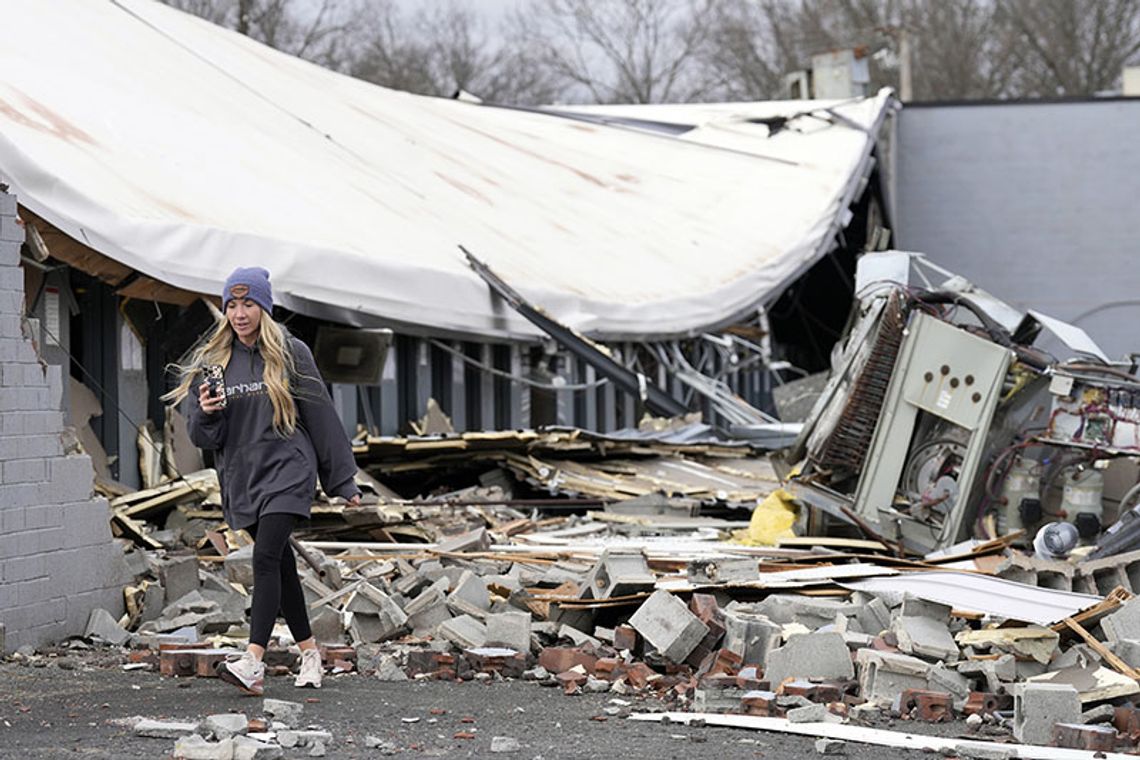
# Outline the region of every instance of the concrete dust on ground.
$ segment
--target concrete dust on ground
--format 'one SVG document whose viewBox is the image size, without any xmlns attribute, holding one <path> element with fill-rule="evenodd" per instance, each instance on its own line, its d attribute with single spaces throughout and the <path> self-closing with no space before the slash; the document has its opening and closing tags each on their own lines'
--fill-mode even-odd
<svg viewBox="0 0 1140 760">
<path fill-rule="evenodd" d="M 552 760 L 592 760 L 596 758 L 746 758 L 787 759 L 817 756 L 814 738 L 719 728 L 636 722 L 603 714 L 614 695 L 564 696 L 560 690 L 519 681 L 453 683 L 435 681 L 383 682 L 368 676 L 353 674 L 327 678 L 321 691 L 294 689 L 291 676 L 267 679 L 266 697 L 305 702 L 303 722 L 332 732 L 334 739 L 326 758 L 383 757 L 382 750 L 365 747 L 365 736 L 374 736 L 395 747 L 397 757 L 513 757 Z M 240 712 L 251 718 L 262 716 L 262 699 L 244 696 L 216 679 L 168 678 L 146 671 L 124 672 L 117 666 L 93 665 L 88 656 L 59 658 L 42 667 L 11 663 L 0 664 L 0 758 L 170 758 L 175 740 L 136 737 L 124 719 L 134 716 L 197 721 L 215 713 Z M 918 753 L 847 743 L 846 757 L 865 760 L 916 757 Z M 516 752 L 491 755 L 491 741 L 496 736 L 513 737 L 522 747 Z M 285 757 L 307 757 L 308 749 L 285 750 Z M 653 703 L 633 701 L 633 709 L 649 709 Z M 908 722 L 907 730 L 920 727 Z"/>
</svg>

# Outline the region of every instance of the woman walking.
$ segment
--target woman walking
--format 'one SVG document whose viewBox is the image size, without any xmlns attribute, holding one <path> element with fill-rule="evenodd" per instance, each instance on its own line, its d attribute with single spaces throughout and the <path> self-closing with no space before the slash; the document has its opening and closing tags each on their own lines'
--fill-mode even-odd
<svg viewBox="0 0 1140 760">
<path fill-rule="evenodd" d="M 308 519 L 318 476 L 325 492 L 359 504 L 360 492 L 354 481 L 356 467 L 350 445 L 308 347 L 272 319 L 272 291 L 266 269 L 237 268 L 226 281 L 222 295 L 224 319 L 197 345 L 186 365 L 179 366 L 180 384 L 163 398 L 176 404 L 188 396 L 192 401 L 188 424 L 191 441 L 200 448 L 213 450 L 223 490 L 223 514 L 231 530 L 246 529 L 254 538 L 253 566 L 254 578 L 249 644 L 243 656 L 218 667 L 221 678 L 250 694 L 263 694 L 265 669 L 262 658 L 279 611 L 301 650 L 301 668 L 295 686 L 321 687 L 321 657 L 311 632 L 305 600 L 289 538 L 298 521 Z M 191 387 L 212 366 L 222 367 L 220 387 L 203 381 L 192 394 Z"/>
</svg>

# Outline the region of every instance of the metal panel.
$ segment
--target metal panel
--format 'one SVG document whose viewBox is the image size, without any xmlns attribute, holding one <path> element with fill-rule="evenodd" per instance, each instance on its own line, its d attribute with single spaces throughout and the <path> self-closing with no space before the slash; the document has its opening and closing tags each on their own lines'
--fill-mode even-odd
<svg viewBox="0 0 1140 760">
<path fill-rule="evenodd" d="M 1011 351 L 919 311 L 911 318 L 855 497 L 855 508 L 867 521 L 878 524 L 889 535 L 901 530 L 912 537 L 916 545 L 929 548 L 955 540 L 969 495 L 969 488 L 962 488 L 940 531 L 912 520 L 892 508 L 911 445 L 918 412 L 925 411 L 969 431 L 965 457 L 959 471 L 959 483 L 973 483 L 983 452 L 985 439 L 1011 358 Z"/>
</svg>

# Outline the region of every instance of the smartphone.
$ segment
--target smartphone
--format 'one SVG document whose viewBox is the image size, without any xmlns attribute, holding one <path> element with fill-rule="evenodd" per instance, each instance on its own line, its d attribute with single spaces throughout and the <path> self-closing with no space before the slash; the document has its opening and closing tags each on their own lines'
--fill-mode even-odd
<svg viewBox="0 0 1140 760">
<path fill-rule="evenodd" d="M 204 370 L 205 380 L 207 384 L 210 397 L 220 398 L 220 408 L 226 408 L 226 402 L 224 376 L 224 369 L 221 365 L 216 364 L 206 366 Z"/>
</svg>

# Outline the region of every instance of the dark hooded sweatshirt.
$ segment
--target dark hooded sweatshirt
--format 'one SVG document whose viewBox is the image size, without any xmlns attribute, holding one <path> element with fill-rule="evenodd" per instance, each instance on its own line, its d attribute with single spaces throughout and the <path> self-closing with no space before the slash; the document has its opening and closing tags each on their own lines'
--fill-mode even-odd
<svg viewBox="0 0 1140 760">
<path fill-rule="evenodd" d="M 202 412 L 195 387 L 190 395 L 191 409 L 188 424 L 191 441 L 200 448 L 216 450 L 216 464 L 222 486 L 224 516 L 231 529 L 249 528 L 264 514 L 287 513 L 309 518 L 318 476 L 325 493 L 347 499 L 360 493 L 353 479 L 357 469 L 350 445 L 307 345 L 292 336 L 288 338 L 297 370 L 290 383 L 297 408 L 297 428 L 291 436 L 282 439 L 273 429 L 273 407 L 263 379 L 264 363 L 257 346 L 248 347 L 235 338 L 230 359 L 224 371 L 227 408 L 212 414 Z"/>
</svg>

